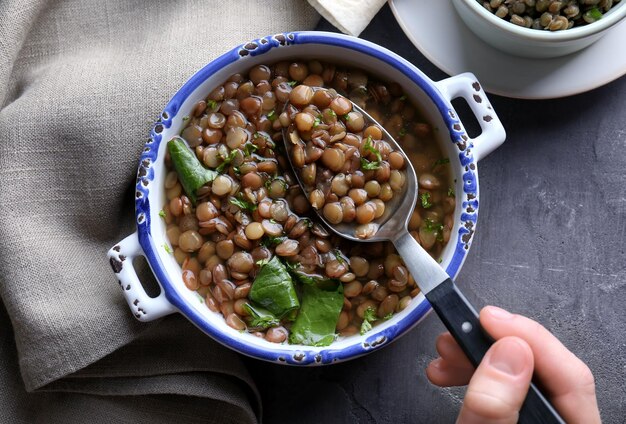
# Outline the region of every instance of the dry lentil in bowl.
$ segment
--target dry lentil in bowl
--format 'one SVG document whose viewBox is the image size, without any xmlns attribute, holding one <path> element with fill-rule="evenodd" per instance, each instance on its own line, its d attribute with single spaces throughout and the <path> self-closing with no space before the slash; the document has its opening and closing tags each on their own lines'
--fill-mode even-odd
<svg viewBox="0 0 626 424">
<path fill-rule="evenodd" d="M 326 220 L 333 225 L 358 223 L 348 226 L 357 238 L 364 239 L 372 237 L 378 230 L 378 221 L 387 218 L 392 211 L 387 209 L 387 203 L 401 193 L 406 181 L 404 154 L 395 150 L 384 140 L 381 128 L 367 120 L 363 113 L 355 109 L 350 101 L 333 90 L 318 88 L 314 89 L 302 83 L 291 91 L 285 112 L 291 122 L 286 131 L 288 140 L 286 144 L 291 162 L 303 185 L 311 206 L 322 213 Z"/>
<path fill-rule="evenodd" d="M 476 0 L 489 11 L 499 17 L 516 25 L 534 29 L 554 31 L 564 30 L 593 23 L 597 21 L 616 4 L 621 0 L 492 0 L 488 1 Z"/>
<path fill-rule="evenodd" d="M 391 243 L 354 243 L 331 234 L 316 219 L 308 200 L 291 172 L 282 139 L 282 129 L 293 122 L 284 107 L 292 92 L 304 86 L 329 88 L 351 99 L 385 127 L 401 145 L 418 174 L 420 200 L 409 222 L 410 233 L 434 257 L 438 259 L 450 237 L 455 203 L 450 167 L 434 138 L 433 129 L 420 115 L 398 84 L 384 82 L 365 72 L 318 61 L 256 65 L 246 75 L 234 74 L 195 106 L 179 137 L 169 140 L 165 162 L 168 172 L 164 182 L 167 201 L 161 212 L 176 261 L 182 266 L 183 283 L 203 297 L 209 309 L 222 314 L 230 328 L 250 332 L 271 342 L 321 346 L 332 344 L 336 337 L 366 332 L 379 322 L 406 308 L 419 290 Z M 365 203 L 385 191 L 393 195 L 390 181 L 379 181 L 379 187 L 366 186 L 366 180 L 358 178 L 350 182 Z M 342 206 L 350 212 L 354 206 L 347 200 Z"/>
</svg>

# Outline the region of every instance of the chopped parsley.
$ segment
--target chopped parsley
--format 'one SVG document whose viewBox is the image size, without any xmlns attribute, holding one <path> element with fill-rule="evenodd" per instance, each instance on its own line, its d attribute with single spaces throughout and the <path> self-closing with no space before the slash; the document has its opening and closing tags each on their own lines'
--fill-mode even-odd
<svg viewBox="0 0 626 424">
<path fill-rule="evenodd" d="M 402 101 L 406 100 L 407 98 L 407 96 L 405 95 L 401 95 L 403 96 L 399 97 L 399 100 Z"/>
<path fill-rule="evenodd" d="M 261 267 L 267 264 L 270 260 L 271 259 L 264 258 L 266 259 L 261 259 L 257 261 L 256 260 L 256 265 L 260 266 Z"/>
<path fill-rule="evenodd" d="M 343 114 L 343 117 L 345 121 L 350 121 L 350 119 L 349 114 L 345 114 L 344 116 Z"/>
<path fill-rule="evenodd" d="M 166 212 L 164 210 L 160 210 L 158 214 L 161 218 L 165 219 L 166 217 Z"/>
<path fill-rule="evenodd" d="M 401 130 L 399 132 L 399 136 L 402 137 L 406 135 L 407 133 L 406 129 L 405 128 L 401 128 Z"/>
<path fill-rule="evenodd" d="M 214 100 L 208 100 L 207 103 L 207 105 L 211 110 L 216 108 L 217 106 L 217 102 Z"/>
<path fill-rule="evenodd" d="M 164 242 L 163 247 L 166 252 L 166 253 L 171 254 L 173 253 L 171 248 L 170 247 L 166 242 L 165 244 Z"/>
<path fill-rule="evenodd" d="M 250 155 L 258 150 L 258 146 L 253 143 L 247 142 L 243 147 L 243 151 L 245 155 L 246 156 L 250 156 Z M 255 133 L 255 138 L 257 133 Z"/>
<path fill-rule="evenodd" d="M 275 178 L 270 178 L 266 180 L 264 184 L 265 188 L 269 190 L 274 182 L 277 181 L 282 185 L 284 190 L 287 191 L 289 187 L 286 181 L 280 177 L 273 177 Z"/>
<path fill-rule="evenodd" d="M 380 151 L 373 146 L 372 140 L 371 136 L 368 136 L 365 142 L 363 147 L 364 151 L 371 153 L 375 155 L 379 163 L 382 162 L 382 157 Z"/>
<path fill-rule="evenodd" d="M 217 167 L 216 167 L 215 171 L 219 173 L 222 173 L 227 166 L 234 160 L 236 154 L 236 150 L 232 150 L 228 156 L 229 157 L 224 158 L 224 161 Z"/>
<path fill-rule="evenodd" d="M 441 165 L 448 164 L 450 162 L 449 158 L 443 158 L 436 160 L 433 166 L 434 167 Z"/>
<path fill-rule="evenodd" d="M 603 15 L 597 7 L 594 7 L 586 12 L 585 14 L 593 19 L 597 21 L 597 20 L 602 19 Z"/>
<path fill-rule="evenodd" d="M 316 117 L 314 121 L 313 128 L 317 127 L 321 123 L 321 119 L 318 117 Z"/>
<path fill-rule="evenodd" d="M 380 168 L 380 164 L 379 163 L 375 161 L 371 162 L 366 159 L 362 158 L 360 159 L 361 169 L 366 170 L 376 170 Z"/>
<path fill-rule="evenodd" d="M 269 120 L 273 122 L 274 121 L 278 118 L 278 117 L 274 110 L 272 110 L 266 115 Z"/>
<path fill-rule="evenodd" d="M 255 211 L 257 209 L 257 205 L 253 204 L 254 203 L 249 202 L 241 197 L 240 198 L 230 197 L 229 202 L 234 205 L 238 206 L 239 208 L 243 210 L 247 210 L 251 212 Z"/>
<path fill-rule="evenodd" d="M 388 313 L 387 315 L 385 315 L 384 319 L 386 320 L 390 320 L 393 316 L 394 315 L 393 312 Z"/>
<path fill-rule="evenodd" d="M 447 192 L 447 196 L 450 197 L 455 197 L 455 192 L 452 187 L 449 187 Z"/>
<path fill-rule="evenodd" d="M 293 81 L 289 81 L 287 84 L 292 87 L 295 87 L 293 86 L 297 85 L 298 81 L 292 80 Z"/>
<path fill-rule="evenodd" d="M 182 117 L 183 122 L 186 122 L 190 120 L 190 117 L 186 115 Z"/>
<path fill-rule="evenodd" d="M 274 178 L 271 178 L 271 177 L 266 180 L 265 180 L 264 184 L 265 188 L 269 190 L 273 181 L 274 181 Z"/>
<path fill-rule="evenodd" d="M 328 109 L 328 114 L 333 117 L 336 117 L 337 116 L 335 111 L 331 109 Z"/>
<path fill-rule="evenodd" d="M 261 244 L 265 246 L 265 247 L 269 247 L 276 246 L 283 242 L 283 241 L 287 239 L 287 237 L 281 236 L 267 236 L 262 240 Z"/>
<path fill-rule="evenodd" d="M 433 205 L 430 200 L 431 199 L 431 195 L 429 192 L 425 192 L 420 195 L 421 204 L 422 208 L 427 209 L 433 206 Z"/>
<path fill-rule="evenodd" d="M 365 311 L 363 320 L 360 331 L 360 334 L 363 335 L 372 329 L 372 323 L 376 321 L 377 317 L 375 313 L 375 309 L 372 307 L 368 307 Z"/>
<path fill-rule="evenodd" d="M 436 232 L 436 240 L 440 242 L 444 241 L 443 240 L 443 232 L 444 226 L 440 223 L 436 223 L 432 220 L 428 218 L 427 217 L 424 221 L 426 225 L 425 226 L 425 230 L 431 232 Z"/>
<path fill-rule="evenodd" d="M 340 249 L 335 249 L 334 252 L 336 260 L 341 264 L 345 266 L 346 262 L 343 257 L 341 252 Z"/>
<path fill-rule="evenodd" d="M 373 145 L 371 136 L 368 136 L 363 146 L 363 150 L 366 152 L 371 153 L 375 155 L 378 161 L 370 161 L 362 157 L 360 160 L 361 164 L 361 168 L 364 170 L 374 170 L 379 169 L 382 161 L 382 157 L 378 149 L 376 149 Z"/>
<path fill-rule="evenodd" d="M 437 223 L 431 219 L 427 218 L 426 217 L 424 221 L 425 223 L 425 229 L 428 231 L 436 231 L 441 232 L 443 229 L 443 224 L 439 223 Z"/>
</svg>

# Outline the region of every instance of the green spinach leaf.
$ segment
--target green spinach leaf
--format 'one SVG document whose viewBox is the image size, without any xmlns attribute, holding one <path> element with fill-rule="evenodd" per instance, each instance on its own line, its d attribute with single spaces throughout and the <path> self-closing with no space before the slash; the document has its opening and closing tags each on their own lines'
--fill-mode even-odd
<svg viewBox="0 0 626 424">
<path fill-rule="evenodd" d="M 340 283 L 332 290 L 324 290 L 319 288 L 313 284 L 303 284 L 302 289 L 302 305 L 295 321 L 291 328 L 289 339 L 290 344 L 300 344 L 312 346 L 328 346 L 335 340 L 335 329 L 343 304 L 343 287 Z"/>
<path fill-rule="evenodd" d="M 314 274 L 307 274 L 303 272 L 294 270 L 292 274 L 296 279 L 299 282 L 306 285 L 314 286 L 320 289 L 325 290 L 335 290 L 340 283 L 340 281 L 336 279 L 333 279 Z"/>
<path fill-rule="evenodd" d="M 190 149 L 181 137 L 175 137 L 168 142 L 167 147 L 170 154 L 171 160 L 180 181 L 187 195 L 195 205 L 196 197 L 196 191 L 205 184 L 214 180 L 218 174 L 211 170 L 205 168 L 197 158 L 194 152 Z"/>
<path fill-rule="evenodd" d="M 248 324 L 251 328 L 266 329 L 270 327 L 279 325 L 280 321 L 270 312 L 262 307 L 254 306 L 248 303 L 243 304 L 243 308 L 248 314 L 250 318 Z"/>
<path fill-rule="evenodd" d="M 252 285 L 249 296 L 252 301 L 265 308 L 277 317 L 281 318 L 290 312 L 300 307 L 292 279 L 286 268 L 275 255 L 271 260 L 262 266 Z"/>
</svg>

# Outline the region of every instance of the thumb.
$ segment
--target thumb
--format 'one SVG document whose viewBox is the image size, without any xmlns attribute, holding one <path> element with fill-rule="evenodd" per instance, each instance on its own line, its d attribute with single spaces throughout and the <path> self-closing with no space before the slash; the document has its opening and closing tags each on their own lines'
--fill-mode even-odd
<svg viewBox="0 0 626 424">
<path fill-rule="evenodd" d="M 457 424 L 471 424 L 475 423 L 488 424 L 495 423 L 502 424 L 518 422 L 519 411 L 526 396 L 533 373 L 534 363 L 532 352 L 528 344 L 522 339 L 515 337 L 504 337 L 493 344 L 471 378 Z"/>
</svg>

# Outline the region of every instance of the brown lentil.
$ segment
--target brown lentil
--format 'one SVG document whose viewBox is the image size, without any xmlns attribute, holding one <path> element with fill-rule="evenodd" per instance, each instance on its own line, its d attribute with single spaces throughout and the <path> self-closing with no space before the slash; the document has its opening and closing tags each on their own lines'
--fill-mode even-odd
<svg viewBox="0 0 626 424">
<path fill-rule="evenodd" d="M 344 285 L 344 296 L 348 298 L 354 297 L 360 295 L 363 288 L 363 287 L 362 283 L 357 280 L 356 280 Z"/>
<path fill-rule="evenodd" d="M 228 325 L 236 330 L 241 331 L 245 329 L 246 328 L 246 324 L 245 323 L 237 314 L 233 312 L 226 317 L 226 321 L 227 325 Z"/>
<path fill-rule="evenodd" d="M 412 299 L 413 298 L 409 295 L 410 296 L 404 296 L 404 297 L 400 299 L 397 310 L 400 311 L 406 309 L 410 303 Z"/>
<path fill-rule="evenodd" d="M 179 235 L 178 244 L 181 250 L 188 253 L 193 252 L 199 250 L 203 243 L 202 236 L 198 232 L 193 230 L 188 230 Z"/>
<path fill-rule="evenodd" d="M 221 240 L 223 241 L 219 241 L 216 245 L 216 252 L 219 257 L 224 260 L 228 259 L 233 255 L 234 251 L 234 244 L 232 240 Z"/>
<path fill-rule="evenodd" d="M 281 327 L 273 327 L 267 330 L 265 337 L 266 340 L 273 343 L 281 343 L 286 340 L 288 335 L 288 331 L 284 327 L 280 326 Z"/>
<path fill-rule="evenodd" d="M 193 271 L 189 270 L 184 270 L 182 274 L 183 283 L 184 282 L 188 289 L 193 290 L 197 290 L 199 287 L 199 283 Z"/>
<path fill-rule="evenodd" d="M 323 211 L 324 216 L 330 223 L 334 224 L 338 224 L 342 222 L 343 218 L 343 210 L 339 202 L 332 202 L 334 203 L 329 203 L 324 206 Z"/>
</svg>

